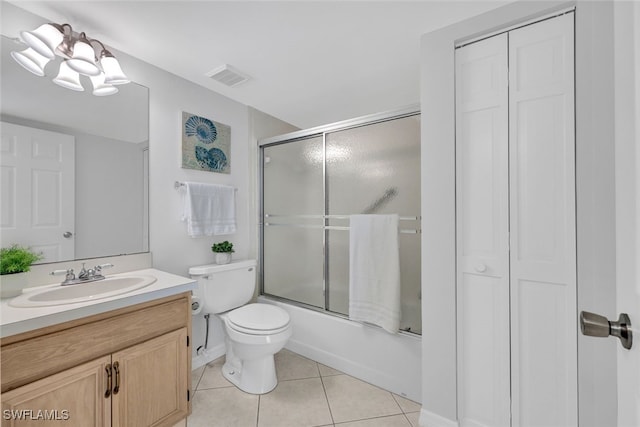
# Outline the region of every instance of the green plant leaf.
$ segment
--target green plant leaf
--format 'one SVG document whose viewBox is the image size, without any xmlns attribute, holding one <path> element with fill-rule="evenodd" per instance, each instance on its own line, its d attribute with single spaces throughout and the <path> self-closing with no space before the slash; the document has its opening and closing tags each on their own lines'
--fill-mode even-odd
<svg viewBox="0 0 640 427">
<path fill-rule="evenodd" d="M 220 253 L 232 253 L 234 252 L 233 248 L 233 244 L 228 241 L 223 241 L 225 242 L 214 243 L 211 248 L 213 252 Z"/>
<path fill-rule="evenodd" d="M 42 254 L 34 252 L 28 248 L 18 246 L 15 244 L 7 248 L 0 248 L 0 275 L 12 274 L 24 272 L 29 272 L 31 264 L 43 258 Z"/>
</svg>

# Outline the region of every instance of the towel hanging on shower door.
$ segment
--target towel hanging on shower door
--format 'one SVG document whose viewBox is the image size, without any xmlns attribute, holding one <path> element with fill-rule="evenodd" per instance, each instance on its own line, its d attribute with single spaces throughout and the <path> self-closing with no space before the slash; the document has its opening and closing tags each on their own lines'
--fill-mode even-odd
<svg viewBox="0 0 640 427">
<path fill-rule="evenodd" d="M 399 329 L 401 312 L 400 307 L 400 278 L 398 229 L 399 215 L 350 215 L 349 284 L 349 319 L 367 322 L 380 326 L 390 333 L 397 333 Z"/>
</svg>

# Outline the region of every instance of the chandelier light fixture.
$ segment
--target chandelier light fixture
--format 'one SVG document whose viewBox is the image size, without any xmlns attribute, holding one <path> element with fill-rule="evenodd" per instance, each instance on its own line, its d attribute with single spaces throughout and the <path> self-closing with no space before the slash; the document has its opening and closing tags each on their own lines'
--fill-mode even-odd
<svg viewBox="0 0 640 427">
<path fill-rule="evenodd" d="M 47 23 L 32 31 L 20 31 L 20 39 L 29 46 L 24 51 L 12 51 L 11 55 L 15 61 L 27 70 L 38 76 L 45 76 L 44 68 L 51 60 L 58 56 L 63 58 L 59 68 L 58 75 L 52 80 L 56 84 L 75 91 L 85 91 L 80 80 L 81 75 L 88 76 L 93 84 L 93 94 L 97 96 L 104 96 L 118 93 L 117 85 L 129 83 L 130 81 L 123 72 L 118 61 L 99 40 L 88 38 L 84 32 L 76 33 L 69 24 Z"/>
</svg>

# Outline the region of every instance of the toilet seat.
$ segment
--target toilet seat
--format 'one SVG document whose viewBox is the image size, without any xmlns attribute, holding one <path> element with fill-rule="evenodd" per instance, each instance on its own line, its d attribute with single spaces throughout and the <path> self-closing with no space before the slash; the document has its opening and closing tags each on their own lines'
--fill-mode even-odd
<svg viewBox="0 0 640 427">
<path fill-rule="evenodd" d="M 253 303 L 238 308 L 231 311 L 226 314 L 226 322 L 229 327 L 235 331 L 252 335 L 269 335 L 276 334 L 285 330 L 290 327 L 290 318 L 288 313 L 279 307 L 267 304 Z"/>
</svg>

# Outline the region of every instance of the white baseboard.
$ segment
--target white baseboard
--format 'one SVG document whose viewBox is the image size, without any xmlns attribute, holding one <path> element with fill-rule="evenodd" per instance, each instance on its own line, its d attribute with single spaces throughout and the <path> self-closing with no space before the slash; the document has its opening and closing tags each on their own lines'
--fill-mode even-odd
<svg viewBox="0 0 640 427">
<path fill-rule="evenodd" d="M 307 343 L 299 341 L 291 338 L 284 347 L 303 356 L 362 380 L 412 400 L 420 400 L 415 396 L 407 396 L 403 389 L 403 384 L 396 378 L 384 372 L 364 366 L 360 363 L 348 359 L 331 353 Z"/>
<path fill-rule="evenodd" d="M 439 415 L 421 408 L 419 423 L 420 427 L 459 427 L 459 422 L 445 418 Z"/>
<path fill-rule="evenodd" d="M 205 350 L 199 355 L 192 358 L 192 371 L 211 362 L 217 359 L 222 356 L 224 356 L 226 352 L 224 342 L 209 349 Z"/>
</svg>

